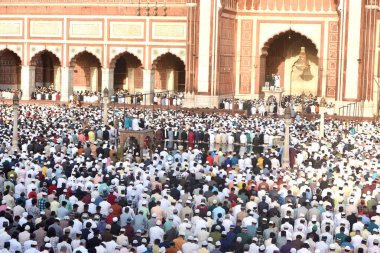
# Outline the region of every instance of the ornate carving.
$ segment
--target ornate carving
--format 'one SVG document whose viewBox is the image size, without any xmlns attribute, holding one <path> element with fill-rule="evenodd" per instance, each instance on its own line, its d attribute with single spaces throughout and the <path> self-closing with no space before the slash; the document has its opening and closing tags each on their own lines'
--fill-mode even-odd
<svg viewBox="0 0 380 253">
<path fill-rule="evenodd" d="M 328 51 L 327 68 L 326 72 L 327 76 L 327 80 L 326 97 L 331 98 L 335 98 L 336 94 L 336 80 L 337 76 L 338 58 L 338 54 L 339 32 L 339 28 L 338 22 L 334 21 L 330 21 L 332 22 L 329 22 L 328 45 Z"/>
<path fill-rule="evenodd" d="M 240 79 L 239 92 L 243 94 L 249 94 L 251 91 L 251 83 L 252 63 L 252 32 L 253 24 L 251 20 L 242 20 L 241 27 L 242 31 L 241 44 L 240 70 Z"/>
</svg>

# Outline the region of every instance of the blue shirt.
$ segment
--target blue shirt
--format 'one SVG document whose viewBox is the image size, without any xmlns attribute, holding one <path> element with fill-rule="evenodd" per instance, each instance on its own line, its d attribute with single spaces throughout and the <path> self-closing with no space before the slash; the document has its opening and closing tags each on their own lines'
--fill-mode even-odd
<svg viewBox="0 0 380 253">
<path fill-rule="evenodd" d="M 212 213 L 212 216 L 215 222 L 218 218 L 218 214 L 221 213 L 222 215 L 221 219 L 222 217 L 223 219 L 226 213 L 225 211 L 221 206 L 220 208 L 219 206 L 215 208 Z"/>
</svg>

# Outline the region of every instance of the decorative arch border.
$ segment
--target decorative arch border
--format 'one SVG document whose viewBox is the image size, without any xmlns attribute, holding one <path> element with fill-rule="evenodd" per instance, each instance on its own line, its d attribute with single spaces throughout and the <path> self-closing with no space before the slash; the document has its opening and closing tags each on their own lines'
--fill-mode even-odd
<svg viewBox="0 0 380 253">
<path fill-rule="evenodd" d="M 131 54 L 138 58 L 144 67 L 144 48 L 140 47 L 126 47 L 114 46 L 109 48 L 109 60 L 108 65 L 110 66 L 112 61 L 117 57 L 119 57 L 126 52 Z"/>
<path fill-rule="evenodd" d="M 0 52 L 6 50 L 8 50 L 12 52 L 17 55 L 21 63 L 22 66 L 23 62 L 22 51 L 22 46 L 20 45 L 12 45 L 0 44 Z"/>
<path fill-rule="evenodd" d="M 59 45 L 41 45 L 31 44 L 33 45 L 29 45 L 29 48 L 27 62 L 30 66 L 33 57 L 38 54 L 39 54 L 43 51 L 48 51 L 51 53 L 59 60 L 61 66 L 63 64 L 62 47 Z"/>
<path fill-rule="evenodd" d="M 44 50 L 41 50 L 32 55 L 31 56 L 30 58 L 29 65 L 33 65 L 33 61 L 38 57 L 42 55 L 43 53 L 47 52 L 51 54 L 53 56 L 54 60 L 55 60 L 59 63 L 60 67 L 62 64 L 61 60 L 55 53 L 50 50 L 46 49 L 42 49 Z"/>
<path fill-rule="evenodd" d="M 186 69 L 186 49 L 182 48 L 154 48 L 152 49 L 151 60 L 150 64 L 153 68 L 155 62 L 161 57 L 169 53 L 178 58 L 182 61 Z"/>
<path fill-rule="evenodd" d="M 321 54 L 323 54 L 322 50 L 323 46 L 323 41 L 320 39 L 323 38 L 323 32 L 324 28 L 322 23 L 317 22 L 301 24 L 292 24 L 290 28 L 288 23 L 279 22 L 271 21 L 262 21 L 257 24 L 260 30 L 267 28 L 265 27 L 270 25 L 271 29 L 267 29 L 265 33 L 261 33 L 259 39 L 258 43 L 259 49 L 259 53 L 262 53 L 262 49 L 266 47 L 271 40 L 275 37 L 285 34 L 290 31 L 297 33 L 309 40 L 310 40 L 317 50 L 317 57 L 321 58 Z M 314 33 L 310 33 L 310 29 L 316 30 Z"/>
<path fill-rule="evenodd" d="M 122 52 L 120 52 L 117 54 L 110 60 L 109 65 L 110 68 L 115 68 L 116 63 L 123 55 L 128 54 L 129 54 L 135 57 L 140 61 L 141 65 L 142 66 L 143 66 L 143 62 L 140 57 L 133 53 L 127 50 L 126 50 Z"/>
<path fill-rule="evenodd" d="M 269 49 L 270 45 L 280 37 L 285 35 L 289 33 L 296 34 L 307 40 L 309 42 L 316 48 L 317 52 L 317 57 L 319 57 L 319 55 L 320 51 L 318 47 L 313 41 L 313 40 L 308 37 L 302 33 L 295 31 L 292 29 L 288 29 L 288 30 L 277 33 L 273 36 L 268 39 L 261 48 L 261 55 L 263 55 L 267 54 L 267 50 Z"/>
<path fill-rule="evenodd" d="M 97 59 L 99 64 L 100 64 L 100 67 L 102 67 L 102 62 L 96 55 L 89 51 L 85 50 L 78 52 L 70 58 L 69 62 L 69 66 L 73 68 L 76 63 L 77 59 L 82 55 L 86 53 L 87 53 L 93 56 Z"/>
<path fill-rule="evenodd" d="M 256 63 L 259 67 L 259 69 L 262 69 L 262 59 L 267 57 L 268 53 L 267 51 L 270 45 L 270 43 L 280 36 L 285 34 L 291 31 L 307 39 L 314 46 L 317 51 L 317 56 L 319 61 L 318 65 L 322 66 L 323 62 L 322 62 L 324 51 L 324 28 L 323 24 L 318 22 L 314 23 L 305 23 L 311 28 L 312 26 L 320 28 L 320 37 L 311 38 L 310 36 L 306 36 L 305 34 L 311 34 L 306 31 L 302 30 L 306 28 L 300 26 L 296 24 L 289 27 L 285 27 L 289 25 L 281 22 L 274 22 L 278 26 L 271 31 L 272 33 L 268 35 L 266 32 L 264 41 L 261 34 L 256 48 L 259 59 Z M 261 71 L 256 75 L 255 94 L 260 94 L 261 90 L 260 87 L 260 83 L 262 83 L 264 78 Z M 320 70 L 318 73 L 318 87 L 317 96 L 322 96 L 322 73 Z M 259 31 L 262 29 L 261 24 L 269 24 L 273 26 L 273 22 L 263 22 L 259 22 L 257 30 Z"/>
</svg>

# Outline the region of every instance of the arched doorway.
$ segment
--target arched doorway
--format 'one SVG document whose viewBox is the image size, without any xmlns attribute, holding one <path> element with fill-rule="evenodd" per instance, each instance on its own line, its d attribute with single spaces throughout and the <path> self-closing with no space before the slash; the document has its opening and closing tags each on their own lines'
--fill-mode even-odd
<svg viewBox="0 0 380 253">
<path fill-rule="evenodd" d="M 15 53 L 12 51 L 8 49 L 3 49 L 5 50 L 0 51 L 0 88 L 3 89 L 19 89 L 21 84 L 21 60 L 19 56 Z"/>
<path fill-rule="evenodd" d="M 153 68 L 155 71 L 155 81 L 154 88 L 161 90 L 166 90 L 178 92 L 185 92 L 185 75 L 186 77 L 185 69 L 185 65 L 183 61 L 178 57 L 170 53 L 166 53 L 157 58 L 153 63 Z"/>
<path fill-rule="evenodd" d="M 265 68 L 264 75 L 265 80 L 262 84 L 264 87 L 264 82 L 268 82 L 273 85 L 275 79 L 279 77 L 281 87 L 283 88 L 286 94 L 298 95 L 304 93 L 309 94 L 318 95 L 320 87 L 319 86 L 319 63 L 318 50 L 313 42 L 305 36 L 299 33 L 290 30 L 273 37 L 267 42 L 262 50 L 262 58 L 265 58 L 262 68 Z"/>
<path fill-rule="evenodd" d="M 60 60 L 52 53 L 50 51 L 44 50 L 32 57 L 30 64 L 35 67 L 35 87 L 51 87 L 54 89 L 59 90 L 60 88 Z"/>
<path fill-rule="evenodd" d="M 143 89 L 143 75 L 142 64 L 140 60 L 134 55 L 128 52 L 124 52 L 113 59 L 110 64 L 110 68 L 114 68 L 114 88 L 115 92 L 118 90 L 126 90 L 132 94 L 136 92 L 136 89 Z"/>
<path fill-rule="evenodd" d="M 100 61 L 97 57 L 90 53 L 85 51 L 78 54 L 71 60 L 70 65 L 73 69 L 73 80 L 72 78 L 73 91 L 101 91 L 101 65 Z"/>
</svg>

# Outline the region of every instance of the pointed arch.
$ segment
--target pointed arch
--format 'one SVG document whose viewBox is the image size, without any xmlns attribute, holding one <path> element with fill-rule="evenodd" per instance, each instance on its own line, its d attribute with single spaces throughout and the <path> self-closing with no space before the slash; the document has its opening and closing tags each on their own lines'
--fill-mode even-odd
<svg viewBox="0 0 380 253">
<path fill-rule="evenodd" d="M 58 69 L 61 65 L 60 59 L 52 52 L 45 49 L 38 52 L 31 57 L 30 61 L 30 65 L 35 67 L 35 87 L 54 87 L 57 89 L 59 88 L 60 78 L 58 73 L 60 69 Z"/>
<path fill-rule="evenodd" d="M 159 59 L 169 55 L 173 56 L 177 58 L 186 66 L 186 61 L 176 52 L 170 51 L 168 48 L 168 51 L 162 53 L 153 58 L 152 59 L 152 66 L 154 66 L 155 62 L 157 62 Z"/>
<path fill-rule="evenodd" d="M 143 78 L 142 63 L 140 59 L 134 54 L 127 51 L 124 51 L 113 58 L 110 62 L 110 68 L 114 68 L 114 90 L 127 90 L 132 93 L 135 93 L 135 89 L 139 89 L 143 88 Z"/>
<path fill-rule="evenodd" d="M 7 48 L 0 51 L 0 84 L 2 88 L 12 88 L 10 89 L 16 88 L 16 89 L 20 87 L 21 83 L 21 66 L 22 62 L 21 59 L 17 53 Z"/>
<path fill-rule="evenodd" d="M 275 30 L 271 32 L 274 34 L 270 34 L 270 31 L 264 35 L 262 39 L 260 39 L 260 44 L 259 44 L 261 52 L 265 52 L 265 50 L 264 49 L 269 47 L 273 42 L 274 41 L 281 37 L 288 36 L 297 36 L 301 37 L 305 40 L 314 45 L 314 46 L 317 50 L 317 56 L 320 52 L 319 53 L 320 42 L 318 42 L 316 38 L 312 38 L 308 36 L 304 35 L 309 33 L 306 31 L 301 30 L 307 28 L 302 28 L 295 26 L 288 29 L 281 29 L 281 26 L 279 26 L 279 30 L 275 31 L 277 29 L 273 29 Z"/>
<path fill-rule="evenodd" d="M 22 63 L 21 57 L 14 51 L 10 49 L 6 48 L 1 50 L 0 51 L 0 57 L 4 55 L 5 54 L 12 54 L 15 58 L 16 56 L 17 60 L 21 63 L 20 64 Z"/>
<path fill-rule="evenodd" d="M 175 54 L 171 53 L 170 51 L 159 56 L 153 60 L 152 68 L 155 73 L 155 82 L 154 87 L 155 89 L 166 90 L 181 92 L 185 91 L 185 78 L 186 74 L 185 69 L 185 64 L 183 60 Z"/>
<path fill-rule="evenodd" d="M 100 59 L 94 54 L 93 53 L 86 50 L 82 50 L 84 51 L 81 51 L 76 54 L 71 58 L 69 62 L 70 66 L 70 67 L 74 67 L 74 66 L 80 57 L 82 57 L 82 56 L 87 54 L 92 56 L 93 57 L 97 60 L 97 64 L 98 62 L 101 68 L 102 67 L 102 63 Z"/>
<path fill-rule="evenodd" d="M 164 53 L 160 55 L 153 59 L 152 64 L 152 66 L 158 65 L 156 64 L 163 59 L 165 59 L 167 57 L 173 57 L 179 61 L 185 66 L 186 66 L 185 62 L 183 61 L 181 57 L 176 54 L 172 52 L 168 52 Z"/>
<path fill-rule="evenodd" d="M 73 57 L 72 57 L 70 61 L 70 65 L 73 69 L 73 91 L 97 91 L 101 90 L 101 67 L 102 67 L 100 59 L 97 56 L 86 50 L 80 52 Z"/>
<path fill-rule="evenodd" d="M 128 56 L 134 59 L 134 61 L 138 61 L 140 64 L 141 65 L 142 65 L 142 61 L 138 56 L 133 53 L 128 51 L 128 50 L 125 51 L 120 53 L 116 55 L 111 59 L 110 64 L 109 63 L 110 68 L 114 68 L 116 64 L 116 63 L 121 57 Z"/>
<path fill-rule="evenodd" d="M 304 91 L 318 96 L 321 92 L 321 81 L 319 68 L 320 62 L 318 48 L 314 41 L 300 32 L 289 29 L 289 30 L 278 33 L 267 40 L 265 42 L 261 48 L 260 63 L 260 82 L 261 87 L 264 87 L 266 83 L 273 86 L 275 82 L 274 80 L 280 80 L 280 85 L 284 90 L 286 94 L 300 94 Z M 299 66 L 303 67 L 296 67 L 296 62 Z"/>
<path fill-rule="evenodd" d="M 55 65 L 61 65 L 61 61 L 57 55 L 51 51 L 46 49 L 36 52 L 34 55 L 31 56 L 30 61 L 30 65 L 36 66 L 35 65 L 38 58 L 45 54 L 48 54 L 51 58 Z"/>
<path fill-rule="evenodd" d="M 283 31 L 276 34 L 267 40 L 264 44 L 262 48 L 262 52 L 263 52 L 270 47 L 272 43 L 282 37 L 286 36 L 290 39 L 293 37 L 298 36 L 302 38 L 303 40 L 307 41 L 311 44 L 313 45 L 317 52 L 318 55 L 318 48 L 315 42 L 308 37 L 299 32 L 289 29 L 290 30 Z"/>
</svg>

